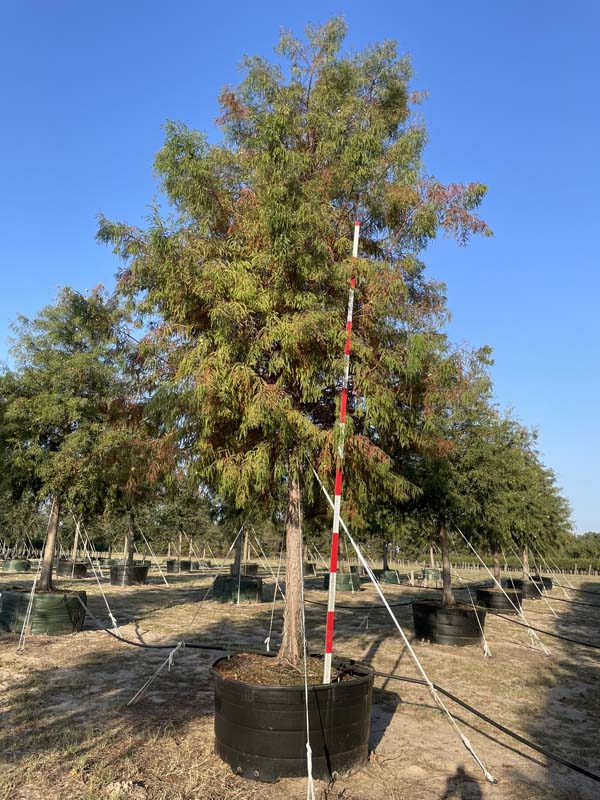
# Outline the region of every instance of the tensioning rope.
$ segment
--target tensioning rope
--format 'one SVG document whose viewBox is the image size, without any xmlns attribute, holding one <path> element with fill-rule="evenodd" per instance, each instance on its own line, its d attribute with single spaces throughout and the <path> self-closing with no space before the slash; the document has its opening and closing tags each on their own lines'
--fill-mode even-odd
<svg viewBox="0 0 600 800">
<path fill-rule="evenodd" d="M 517 613 L 523 620 L 525 624 L 530 630 L 530 634 L 532 642 L 537 641 L 545 655 L 550 655 L 550 652 L 540 639 L 537 634 L 527 621 L 522 607 L 511 598 L 505 590 L 501 583 L 497 579 L 485 563 L 473 546 L 459 527 L 454 522 L 454 526 L 458 532 L 492 579 L 495 585 L 500 589 L 511 604 Z"/>
<path fill-rule="evenodd" d="M 137 521 L 136 519 L 135 524 L 145 543 L 149 549 L 151 555 L 154 560 L 162 579 L 167 587 L 169 587 L 168 581 L 164 575 L 162 571 L 161 567 L 156 556 Z M 125 569 L 124 574 L 125 576 Z"/>
<path fill-rule="evenodd" d="M 113 614 L 99 577 L 95 569 L 90 555 L 88 550 L 87 554 L 94 576 L 96 580 L 102 596 L 107 609 L 108 614 L 112 624 L 113 628 L 119 637 L 121 636 L 117 620 Z M 82 530 L 89 542 L 89 537 L 83 523 L 80 525 L 79 520 L 75 516 L 72 510 L 71 513 L 76 524 L 80 526 L 80 530 Z"/>
<path fill-rule="evenodd" d="M 571 600 L 565 589 L 555 573 L 550 568 L 546 560 L 538 549 L 534 547 L 534 551 L 538 560 L 542 562 L 543 565 L 545 565 L 545 569 L 550 573 L 553 578 L 554 582 L 561 588 L 566 599 Z"/>
<path fill-rule="evenodd" d="M 128 702 L 126 705 L 128 707 L 136 703 L 145 693 L 147 689 L 159 675 L 165 667 L 168 667 L 169 673 L 173 665 L 175 656 L 186 644 L 181 640 L 171 651 L 166 659 Z"/>
<path fill-rule="evenodd" d="M 358 251 L 360 231 L 360 223 L 355 221 L 352 255 L 352 270 L 347 308 L 346 337 L 344 352 L 344 370 L 340 400 L 338 443 L 336 458 L 336 469 L 331 542 L 329 573 L 328 606 L 327 612 L 323 677 L 323 684 L 331 683 L 331 667 L 335 614 L 335 606 L 337 567 L 339 548 L 339 534 L 343 473 L 347 397 L 349 378 L 352 322 L 353 316 L 354 295 L 356 283 L 355 269 L 358 258 Z"/>
<path fill-rule="evenodd" d="M 469 584 L 460 575 L 455 568 L 451 564 L 451 570 L 455 577 L 460 583 L 464 583 L 466 589 L 468 593 L 471 604 L 474 611 L 478 626 L 481 634 L 482 648 L 485 657 L 493 657 L 487 640 L 485 636 L 484 627 L 481 622 L 474 599 L 473 598 Z M 454 551 L 456 556 L 456 548 L 454 547 Z"/>
<path fill-rule="evenodd" d="M 34 577 L 26 611 L 21 631 L 17 648 L 17 652 L 24 652 L 28 625 L 32 614 L 36 588 L 43 565 L 43 555 L 39 561 L 35 576 Z M 44 552 L 52 518 L 55 502 L 53 497 L 47 525 L 42 552 Z"/>
<path fill-rule="evenodd" d="M 539 746 L 517 733 L 509 729 L 464 701 L 452 693 L 437 684 L 431 684 L 437 691 L 510 737 L 556 762 L 595 781 L 600 783 L 600 777 L 586 769 L 570 762 Z M 105 633 L 121 643 L 141 649 L 172 650 L 176 648 L 178 643 L 161 645 L 138 642 L 122 637 L 117 637 L 112 630 L 103 626 L 89 610 L 78 594 L 78 600 L 86 612 L 98 625 L 98 630 Z M 376 676 L 430 687 L 428 681 L 396 675 L 378 671 L 374 671 Z M 216 644 L 199 644 L 184 642 L 185 648 L 214 651 L 234 652 L 227 646 Z M 258 654 L 264 652 L 245 647 L 241 652 Z M 517 622 L 506 617 L 508 621 Z"/>
<path fill-rule="evenodd" d="M 301 562 L 300 566 L 301 576 L 300 586 L 301 596 L 300 608 L 301 606 L 301 629 L 303 652 L 304 684 L 305 710 L 306 734 L 307 774 L 307 791 L 306 800 L 315 800 L 314 787 L 314 783 L 312 771 L 312 750 L 310 740 L 309 690 L 308 689 L 308 681 L 307 662 L 308 658 L 306 634 L 306 628 L 304 600 L 304 581 L 303 566 Z"/>
<path fill-rule="evenodd" d="M 466 748 L 479 766 L 488 782 L 495 784 L 495 780 L 467 737 L 462 731 L 439 695 L 424 669 L 401 626 L 388 603 L 380 585 L 358 546 L 341 517 L 340 523 L 350 543 L 354 549 L 360 562 L 367 573 L 389 614 L 419 672 L 426 683 L 433 699 L 440 708 L 446 715 L 452 727 Z M 329 504 L 333 507 L 334 503 L 313 466 L 313 472 Z"/>
<path fill-rule="evenodd" d="M 264 642 L 268 653 L 270 650 L 271 637 L 274 619 L 274 614 L 277 596 L 277 589 L 279 585 L 279 579 L 283 554 L 283 541 L 280 547 L 280 552 L 276 580 L 271 609 L 270 621 L 268 635 Z M 285 603 L 285 597 L 282 591 L 282 596 Z"/>
<path fill-rule="evenodd" d="M 535 585 L 541 597 L 545 602 L 550 609 L 555 618 L 559 617 L 558 616 L 552 607 L 545 593 L 543 585 L 541 587 L 537 585 L 537 582 L 533 581 L 532 576 L 529 570 L 530 569 L 526 569 L 524 563 L 515 550 L 511 543 L 510 548 L 518 563 L 522 565 L 523 574 L 527 579 L 529 581 Z"/>
</svg>

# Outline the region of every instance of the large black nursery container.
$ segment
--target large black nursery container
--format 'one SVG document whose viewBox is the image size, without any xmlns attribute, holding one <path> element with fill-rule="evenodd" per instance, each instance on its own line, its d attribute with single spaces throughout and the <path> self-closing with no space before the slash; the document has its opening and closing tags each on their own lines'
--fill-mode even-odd
<svg viewBox="0 0 600 800">
<path fill-rule="evenodd" d="M 242 576 L 256 576 L 258 573 L 258 564 L 254 563 L 243 563 L 240 568 Z M 231 563 L 230 568 L 230 575 L 236 575 L 235 568 L 236 570 L 236 565 Z"/>
<path fill-rule="evenodd" d="M 485 606 L 491 611 L 495 611 L 507 614 L 517 614 L 521 608 L 523 595 L 520 591 L 507 587 L 503 591 L 497 587 L 476 589 L 476 596 L 478 605 Z"/>
<path fill-rule="evenodd" d="M 166 561 L 166 570 L 168 574 L 177 574 L 186 572 L 190 572 L 192 565 L 192 561 L 188 560 L 183 560 L 179 561 L 174 559 L 170 559 Z"/>
<path fill-rule="evenodd" d="M 30 616 L 30 634 L 68 634 L 82 630 L 85 618 L 85 611 L 79 599 L 86 603 L 86 592 L 54 592 L 35 593 Z M 31 594 L 30 590 L 15 588 L 11 590 L 3 590 L 0 596 L 0 625 L 4 630 L 20 633 L 26 616 Z"/>
<path fill-rule="evenodd" d="M 342 591 L 340 592 L 348 591 L 352 592 L 360 590 L 360 578 L 358 574 L 350 572 L 352 573 L 337 573 L 336 582 L 336 591 Z M 330 578 L 330 573 L 326 573 L 323 577 L 323 587 L 325 590 L 329 590 Z"/>
<path fill-rule="evenodd" d="M 139 585 L 147 583 L 148 573 L 150 566 L 150 562 L 144 562 L 135 564 L 119 563 L 114 563 L 110 565 L 110 584 L 120 586 Z"/>
<path fill-rule="evenodd" d="M 374 569 L 373 572 L 376 578 L 383 583 L 400 584 L 409 577 L 402 574 L 395 570 Z"/>
<path fill-rule="evenodd" d="M 503 581 L 503 585 L 512 588 L 521 593 L 523 599 L 539 600 L 542 596 L 543 587 L 537 584 L 536 582 L 523 579 L 515 579 L 509 578 Z"/>
<path fill-rule="evenodd" d="M 486 611 L 463 605 L 447 606 L 435 600 L 425 600 L 412 602 L 414 628 L 417 639 L 439 644 L 459 646 L 476 645 L 481 642 L 483 629 L 485 624 Z"/>
<path fill-rule="evenodd" d="M 531 580 L 537 584 L 541 586 L 546 590 L 552 590 L 553 586 L 552 578 L 538 575 L 533 575 L 535 576 L 531 576 Z"/>
<path fill-rule="evenodd" d="M 87 577 L 87 567 L 85 562 L 68 560 L 58 560 L 56 567 L 56 572 L 59 576 L 75 578 L 83 578 Z"/>
<path fill-rule="evenodd" d="M 6 573 L 20 573 L 29 572 L 31 568 L 31 562 L 26 559 L 4 559 L 2 567 L 2 571 Z"/>
<path fill-rule="evenodd" d="M 221 658 L 211 669 L 214 684 L 215 706 L 215 751 L 237 774 L 260 781 L 273 782 L 281 778 L 307 776 L 306 736 L 306 699 L 304 685 L 282 686 L 261 686 L 224 677 L 216 670 Z M 310 684 L 308 690 L 309 729 L 313 775 L 318 778 L 326 778 L 335 773 L 346 773 L 367 763 L 374 672 L 368 665 L 350 661 L 333 660 L 334 667 L 345 668 L 352 678 L 329 684 Z"/>
<path fill-rule="evenodd" d="M 235 604 L 243 602 L 262 602 L 262 593 L 263 581 L 261 577 L 226 575 L 222 574 L 217 576 L 213 583 L 212 591 L 214 599 L 222 603 L 230 603 Z"/>
</svg>

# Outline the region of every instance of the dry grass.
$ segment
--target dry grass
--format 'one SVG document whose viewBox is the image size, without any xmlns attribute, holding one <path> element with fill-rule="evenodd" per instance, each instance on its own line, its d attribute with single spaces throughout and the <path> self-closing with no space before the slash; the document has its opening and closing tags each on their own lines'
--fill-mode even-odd
<svg viewBox="0 0 600 800">
<path fill-rule="evenodd" d="M 171 672 L 164 671 L 137 705 L 127 708 L 127 702 L 166 657 L 166 652 L 127 647 L 100 631 L 89 630 L 72 637 L 30 637 L 24 653 L 16 654 L 16 636 L 0 634 L 0 800 L 265 800 L 306 798 L 305 780 L 286 780 L 274 785 L 255 784 L 236 777 L 212 752 L 212 696 L 208 670 L 218 651 L 182 649 Z M 319 800 L 398 800 L 440 798 L 453 789 L 463 798 L 590 800 L 598 795 L 595 784 L 559 768 L 462 710 L 452 706 L 460 725 L 500 783 L 490 787 L 423 687 L 377 678 L 372 721 L 372 755 L 368 766 L 353 776 L 318 785 Z M 526 631 L 498 618 L 490 618 L 486 627 L 493 658 L 485 659 L 478 648 L 449 648 L 415 643 L 415 649 L 432 679 L 496 719 L 553 751 L 600 773 L 597 727 L 600 702 L 600 666 L 596 652 L 551 640 L 551 658 L 532 648 Z M 112 607 L 127 637 L 157 644 L 181 639 L 259 648 L 269 633 L 270 604 L 235 607 L 200 601 L 209 579 L 177 575 L 169 589 L 159 583 L 137 588 L 105 587 Z M 338 654 L 366 658 L 379 670 L 414 677 L 416 673 L 410 658 L 383 611 L 375 610 L 368 617 L 365 609 L 339 609 L 335 644 Z M 593 641 L 599 641 L 600 610 L 556 602 L 557 629 Z M 313 648 L 320 649 L 323 640 L 325 608 L 307 604 L 307 628 Z M 526 607 L 531 623 L 550 630 L 555 623 L 546 605 L 529 600 Z M 63 583 L 88 590 L 90 610 L 101 619 L 107 618 L 103 601 L 92 582 Z M 339 595 L 343 605 L 367 606 L 376 598 L 370 587 L 354 595 Z M 326 598 L 318 578 L 308 582 L 307 599 L 324 603 Z M 415 595 L 410 589 L 388 586 L 385 593 L 398 603 Z M 410 606 L 396 609 L 402 625 L 411 634 Z M 273 637 L 279 638 L 282 607 L 277 601 Z M 2 576 L 0 587 L 16 583 L 14 576 Z M 600 591 L 600 584 L 592 579 L 579 581 Z M 472 780 L 459 780 L 461 764 Z"/>
</svg>

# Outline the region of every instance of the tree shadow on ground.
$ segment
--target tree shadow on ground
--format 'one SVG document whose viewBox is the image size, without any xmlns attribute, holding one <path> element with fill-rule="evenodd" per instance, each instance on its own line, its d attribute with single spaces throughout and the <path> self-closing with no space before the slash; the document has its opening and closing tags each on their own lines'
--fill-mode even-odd
<svg viewBox="0 0 600 800">
<path fill-rule="evenodd" d="M 545 702 L 539 716 L 527 715 L 523 721 L 523 734 L 540 746 L 600 776 L 600 740 L 598 735 L 600 700 L 600 651 L 546 637 L 545 642 L 551 651 L 547 668 L 540 678 L 540 686 L 545 687 Z M 566 589 L 567 595 L 573 600 L 584 603 L 597 604 L 597 608 L 565 603 L 556 600 L 553 604 L 559 616 L 552 626 L 551 618 L 538 626 L 571 638 L 600 645 L 600 582 L 586 581 L 574 590 Z M 552 797 L 568 800 L 591 800 L 600 796 L 600 784 L 548 759 L 544 783 Z M 564 598 L 562 591 L 555 586 L 549 595 L 551 605 L 553 598 Z"/>
<path fill-rule="evenodd" d="M 0 751 L 8 765 L 17 767 L 39 757 L 51 757 L 62 770 L 68 770 L 90 759 L 96 759 L 104 747 L 113 757 L 131 758 L 144 748 L 146 740 L 159 735 L 166 725 L 175 736 L 183 736 L 204 720 L 201 736 L 212 744 L 213 695 L 209 673 L 212 662 L 245 643 L 255 648 L 256 620 L 246 616 L 230 619 L 226 636 L 220 621 L 200 625 L 188 633 L 187 640 L 203 643 L 208 649 L 197 650 L 187 646 L 177 652 L 172 670 L 164 668 L 137 704 L 127 706 L 128 702 L 169 656 L 170 649 L 149 649 L 130 646 L 97 630 L 67 637 L 29 637 L 24 657 L 13 656 L 14 677 L 5 684 L 0 709 Z M 16 635 L 1 634 L 0 647 L 13 651 L 17 640 Z"/>
</svg>

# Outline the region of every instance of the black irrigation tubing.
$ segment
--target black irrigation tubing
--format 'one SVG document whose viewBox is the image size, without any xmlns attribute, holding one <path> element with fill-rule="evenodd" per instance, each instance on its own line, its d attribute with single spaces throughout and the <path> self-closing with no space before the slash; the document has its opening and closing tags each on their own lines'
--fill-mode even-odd
<svg viewBox="0 0 600 800">
<path fill-rule="evenodd" d="M 487 607 L 472 604 L 474 608 L 481 610 L 499 617 L 509 622 L 532 630 L 560 640 L 569 642 L 577 645 L 594 649 L 600 650 L 600 645 L 595 644 L 563 636 L 543 629 L 539 629 L 528 624 L 522 623 L 512 618 L 505 616 L 498 612 L 493 611 Z M 407 584 L 400 584 L 403 586 L 410 586 L 410 588 L 430 589 L 439 591 L 443 590 L 438 587 L 429 587 L 411 586 Z M 411 605 L 411 602 L 403 603 L 396 605 Z M 358 606 L 348 606 L 348 608 L 361 608 Z M 455 587 L 465 589 L 468 587 Z M 553 600 L 558 598 L 550 598 Z M 311 601 L 314 603 L 317 601 Z"/>
<path fill-rule="evenodd" d="M 600 608 L 600 604 L 595 604 L 574 600 L 556 597 L 548 597 L 553 602 L 557 601 L 558 602 L 568 603 L 583 606 L 595 608 Z"/>
<path fill-rule="evenodd" d="M 339 608 L 355 610 L 378 610 L 385 609 L 386 605 L 343 605 L 336 602 L 336 609 Z M 323 607 L 327 607 L 327 603 L 305 599 L 303 602 Z M 413 600 L 401 603 L 389 604 L 390 608 L 412 605 Z"/>
<path fill-rule="evenodd" d="M 600 645 L 578 640 L 555 633 L 526 624 L 497 612 L 491 610 L 485 607 L 477 606 L 478 609 L 483 610 L 490 614 L 497 616 L 506 621 L 532 630 L 538 633 L 541 633 L 551 637 L 585 647 L 600 650 Z"/>
<path fill-rule="evenodd" d="M 600 776 L 563 758 L 552 753 L 499 723 L 437 684 L 431 684 L 435 690 L 441 693 L 460 706 L 464 708 L 507 735 L 543 755 L 547 758 L 591 779 L 600 783 Z M 378 671 L 373 671 L 376 676 L 420 685 L 429 686 L 425 680 L 397 675 Z"/>
<path fill-rule="evenodd" d="M 165 644 L 161 645 L 157 644 L 148 644 L 131 640 L 117 634 L 112 630 L 108 628 L 99 626 L 96 630 L 103 631 L 118 641 L 136 647 L 143 649 L 170 650 L 174 649 L 180 643 Z M 189 643 L 182 639 L 185 648 L 190 649 L 229 651 L 233 652 L 230 645 L 208 644 Z M 245 648 L 243 652 L 264 654 L 264 651 L 252 648 Z"/>
<path fill-rule="evenodd" d="M 440 686 L 432 683 L 434 689 L 447 697 L 458 705 L 464 708 L 507 735 L 559 764 L 600 783 L 600 777 L 592 772 L 556 755 L 541 747 L 489 717 L 447 690 Z M 98 628 L 122 643 L 144 649 L 174 649 L 177 644 L 161 645 L 152 645 L 133 641 L 117 635 L 107 628 Z M 264 655 L 264 651 L 249 648 L 245 648 L 241 651 L 234 651 L 228 646 L 216 644 L 208 645 L 188 643 L 184 642 L 184 647 L 193 649 L 212 650 L 235 652 L 254 653 Z M 427 682 L 421 679 L 407 677 L 373 670 L 376 676 L 420 685 L 428 686 Z"/>
<path fill-rule="evenodd" d="M 567 586 L 563 588 L 565 588 L 571 591 L 574 591 L 578 593 L 591 594 L 596 595 L 600 595 L 600 590 L 596 590 L 582 589 L 578 588 L 570 589 L 572 588 Z"/>
</svg>

